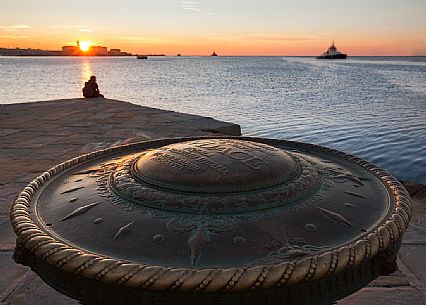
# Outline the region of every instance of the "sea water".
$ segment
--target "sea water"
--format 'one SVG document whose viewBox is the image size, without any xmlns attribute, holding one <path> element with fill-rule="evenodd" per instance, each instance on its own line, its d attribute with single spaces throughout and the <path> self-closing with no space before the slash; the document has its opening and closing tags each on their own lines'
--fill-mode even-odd
<svg viewBox="0 0 426 305">
<path fill-rule="evenodd" d="M 357 155 L 386 169 L 400 179 L 426 183 L 426 57 L 351 57 L 346 60 L 320 60 L 310 57 L 152 57 L 144 61 L 131 57 L 0 57 L 0 103 L 17 103 L 80 97 L 83 84 L 92 74 L 96 75 L 101 92 L 107 97 L 152 107 L 207 116 L 240 124 L 244 135 L 303 141 L 327 146 Z"/>
</svg>

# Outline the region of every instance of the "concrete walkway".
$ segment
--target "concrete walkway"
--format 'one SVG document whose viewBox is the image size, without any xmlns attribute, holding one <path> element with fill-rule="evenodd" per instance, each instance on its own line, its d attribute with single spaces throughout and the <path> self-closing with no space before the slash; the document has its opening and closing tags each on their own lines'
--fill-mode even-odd
<svg viewBox="0 0 426 305">
<path fill-rule="evenodd" d="M 124 102 L 106 99 L 70 99 L 24 104 L 0 105 L 0 298 L 0 304 L 25 305 L 77 305 L 78 302 L 57 292 L 42 282 L 29 268 L 18 265 L 11 259 L 15 243 L 15 236 L 9 224 L 9 208 L 18 192 L 35 177 L 47 169 L 70 158 L 99 149 L 115 145 L 156 138 L 219 134 L 240 135 L 240 126 L 230 123 L 222 122 L 209 118 L 138 106 Z M 405 236 L 400 255 L 400 270 L 391 276 L 380 278 L 359 292 L 339 302 L 339 305 L 366 304 L 388 305 L 405 304 L 416 305 L 425 304 L 426 286 L 426 187 L 417 185 L 406 185 L 414 197 L 415 213 L 412 220 L 412 224 Z"/>
</svg>

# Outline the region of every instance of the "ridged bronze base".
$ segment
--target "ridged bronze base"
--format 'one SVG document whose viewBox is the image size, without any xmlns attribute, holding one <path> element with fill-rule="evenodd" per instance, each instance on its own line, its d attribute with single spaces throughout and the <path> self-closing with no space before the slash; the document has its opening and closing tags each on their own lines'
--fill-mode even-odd
<svg viewBox="0 0 426 305">
<path fill-rule="evenodd" d="M 244 305 L 248 304 L 263 305 L 329 305 L 357 291 L 379 276 L 388 274 L 396 271 L 396 255 L 400 245 L 400 241 L 384 252 L 380 253 L 372 259 L 368 259 L 360 265 L 346 270 L 337 275 L 326 276 L 320 280 L 276 288 L 256 290 L 240 293 L 216 293 L 212 294 L 160 292 L 144 289 L 132 289 L 127 287 L 104 283 L 58 269 L 31 254 L 21 246 L 17 245 L 14 257 L 16 261 L 30 266 L 45 282 L 58 291 L 70 297 L 78 300 L 85 305 L 200 305 L 217 305 L 221 304 Z"/>
</svg>

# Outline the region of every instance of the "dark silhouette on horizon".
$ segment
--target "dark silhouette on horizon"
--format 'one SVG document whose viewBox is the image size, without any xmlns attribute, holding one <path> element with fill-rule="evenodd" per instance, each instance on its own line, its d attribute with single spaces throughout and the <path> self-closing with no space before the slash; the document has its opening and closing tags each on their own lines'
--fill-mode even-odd
<svg viewBox="0 0 426 305">
<path fill-rule="evenodd" d="M 77 39 L 76 46 L 62 46 L 62 50 L 47 50 L 27 48 L 12 48 L 14 49 L 0 47 L 0 56 L 133 56 L 132 53 L 122 51 L 118 48 L 113 48 L 109 50 L 107 47 L 102 46 L 98 46 L 90 45 L 84 52 L 80 47 L 80 43 Z"/>
<path fill-rule="evenodd" d="M 335 46 L 334 40 L 329 48 L 328 48 L 326 52 L 316 58 L 319 59 L 345 59 L 347 58 L 347 54 L 346 54 L 339 52 Z"/>
</svg>

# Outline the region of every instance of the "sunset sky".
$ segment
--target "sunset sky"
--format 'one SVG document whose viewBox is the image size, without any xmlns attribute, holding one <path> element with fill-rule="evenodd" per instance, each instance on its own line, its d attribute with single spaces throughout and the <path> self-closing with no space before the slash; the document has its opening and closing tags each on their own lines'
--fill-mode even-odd
<svg viewBox="0 0 426 305">
<path fill-rule="evenodd" d="M 426 55 L 426 0 L 240 0 L 107 0 L 0 0 L 0 47 L 28 47 L 55 50 L 64 45 L 74 44 L 77 39 L 112 48 L 116 48 L 135 53 L 157 53 L 191 55 L 208 55 L 214 50 L 220 55 L 317 55 L 323 52 L 334 39 L 340 51 L 353 55 Z"/>
</svg>

